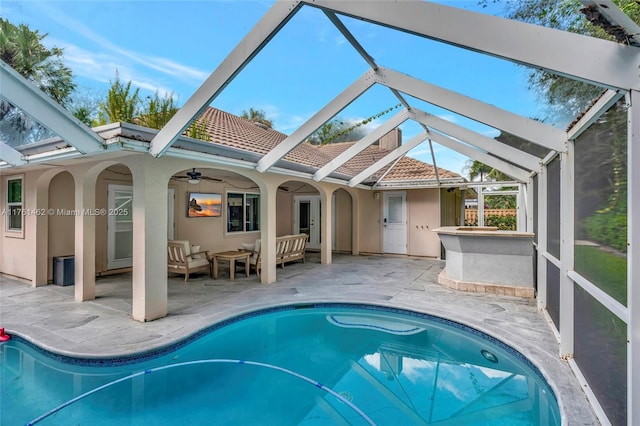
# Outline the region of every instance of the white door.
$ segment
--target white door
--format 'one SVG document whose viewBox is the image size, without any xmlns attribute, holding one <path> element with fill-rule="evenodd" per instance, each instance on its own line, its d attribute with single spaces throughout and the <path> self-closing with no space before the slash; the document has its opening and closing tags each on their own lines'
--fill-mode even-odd
<svg viewBox="0 0 640 426">
<path fill-rule="evenodd" d="M 402 254 L 407 254 L 407 228 L 406 205 L 406 192 L 402 191 L 396 192 L 384 192 L 383 215 L 383 252 L 387 253 Z"/>
<path fill-rule="evenodd" d="M 133 189 L 132 186 L 110 184 L 108 187 L 108 211 L 115 214 L 108 214 L 107 223 L 107 269 L 115 269 L 131 267 L 132 263 L 133 219 L 132 210 Z M 174 240 L 175 214 L 175 190 L 169 187 L 167 203 L 168 215 L 167 234 L 168 240 Z"/>
<path fill-rule="evenodd" d="M 108 201 L 107 208 L 108 212 L 115 213 L 107 215 L 107 269 L 115 269 L 132 267 L 133 217 L 132 210 L 133 190 L 132 186 L 118 185 L 110 184 L 108 187 Z"/>
<path fill-rule="evenodd" d="M 305 195 L 303 196 L 295 196 L 294 201 L 294 233 L 305 233 L 309 235 L 307 243 L 307 248 L 314 249 L 320 249 L 321 243 L 321 204 L 319 195 Z"/>
</svg>

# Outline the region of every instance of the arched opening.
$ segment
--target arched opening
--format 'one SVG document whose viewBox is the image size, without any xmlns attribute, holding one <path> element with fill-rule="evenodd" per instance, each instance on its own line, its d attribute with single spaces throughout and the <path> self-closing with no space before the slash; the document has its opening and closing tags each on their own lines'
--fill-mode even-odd
<svg viewBox="0 0 640 426">
<path fill-rule="evenodd" d="M 61 172 L 52 178 L 49 183 L 48 190 L 47 227 L 48 231 L 47 238 L 47 282 L 52 282 L 59 285 L 73 285 L 74 278 L 71 258 L 74 254 L 75 246 L 75 218 L 76 214 L 75 205 L 75 181 L 70 172 Z"/>
<path fill-rule="evenodd" d="M 321 197 L 317 188 L 310 184 L 298 181 L 288 181 L 283 183 L 278 187 L 277 198 L 277 226 L 276 231 L 278 235 L 298 234 L 303 233 L 308 235 L 307 246 L 307 250 L 314 251 L 320 251 L 322 240 L 321 214 L 322 210 Z"/>
<path fill-rule="evenodd" d="M 338 253 L 353 253 L 354 239 L 354 225 L 353 221 L 354 213 L 354 206 L 353 199 L 350 193 L 343 189 L 337 189 L 333 194 L 334 201 L 332 214 L 333 216 L 333 250 Z"/>
</svg>

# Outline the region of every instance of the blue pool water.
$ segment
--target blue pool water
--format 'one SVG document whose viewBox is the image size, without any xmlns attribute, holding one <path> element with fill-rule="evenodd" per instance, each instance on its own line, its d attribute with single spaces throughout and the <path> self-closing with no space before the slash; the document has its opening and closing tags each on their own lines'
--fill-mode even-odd
<svg viewBox="0 0 640 426">
<path fill-rule="evenodd" d="M 524 357 L 506 345 L 467 327 L 445 320 L 411 312 L 370 306 L 316 305 L 283 307 L 246 315 L 215 326 L 171 347 L 129 358 L 94 360 L 73 359 L 47 353 L 18 338 L 0 345 L 0 424 L 149 425 L 209 424 L 224 425 L 359 425 L 440 424 L 463 425 L 560 425 L 560 415 L 554 394 L 535 369 Z"/>
</svg>

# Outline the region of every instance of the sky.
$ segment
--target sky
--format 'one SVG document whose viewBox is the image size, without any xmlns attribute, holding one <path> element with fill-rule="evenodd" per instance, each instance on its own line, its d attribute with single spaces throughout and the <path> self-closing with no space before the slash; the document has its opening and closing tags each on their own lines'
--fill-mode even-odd
<svg viewBox="0 0 640 426">
<path fill-rule="evenodd" d="M 43 42 L 47 47 L 56 46 L 64 49 L 64 61 L 73 71 L 78 90 L 75 98 L 104 98 L 110 83 L 116 78 L 140 88 L 143 96 L 172 93 L 180 105 L 186 101 L 268 10 L 274 1 L 209 0 L 193 1 L 111 1 L 1 0 L 0 15 L 14 24 L 26 24 L 33 30 L 48 34 Z M 210 105 L 236 115 L 251 108 L 263 110 L 279 132 L 290 134 L 367 70 L 369 66 L 321 11 L 311 7 L 304 7 Z M 345 17 L 340 18 L 379 65 L 394 69 L 527 117 L 544 119 L 544 108 L 527 86 L 527 70 L 521 66 Z M 336 116 L 342 120 L 359 121 L 396 105 L 399 101 L 387 88 L 375 86 Z M 408 96 L 411 105 L 491 137 L 498 135 L 496 130 Z M 467 157 L 435 144 L 437 166 L 465 175 Z M 499 4 L 483 9 L 474 1 L 446 1 L 445 5 L 487 13 L 500 14 Z M 428 144 L 424 143 L 410 151 L 408 156 L 433 164 Z M 423 130 L 414 122 L 401 125 L 405 142 Z M 367 125 L 370 131 L 394 114 L 395 110 Z"/>
</svg>

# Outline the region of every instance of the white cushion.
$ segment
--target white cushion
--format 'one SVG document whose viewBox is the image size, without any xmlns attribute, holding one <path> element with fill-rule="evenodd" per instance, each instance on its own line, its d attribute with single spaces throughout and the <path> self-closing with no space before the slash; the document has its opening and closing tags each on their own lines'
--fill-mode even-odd
<svg viewBox="0 0 640 426">
<path fill-rule="evenodd" d="M 200 246 L 198 245 L 193 245 L 192 244 L 190 253 L 195 253 L 200 252 Z M 199 259 L 203 258 L 203 256 L 199 254 L 192 256 L 192 259 Z"/>
<path fill-rule="evenodd" d="M 193 268 L 201 266 L 209 265 L 209 261 L 206 259 L 190 259 L 188 262 L 188 264 L 189 268 Z"/>
<path fill-rule="evenodd" d="M 257 259 L 261 249 L 261 240 L 259 239 L 257 239 L 255 243 L 254 250 L 254 252 L 251 258 L 252 260 L 252 262 L 251 263 L 255 265 L 256 259 Z"/>
<path fill-rule="evenodd" d="M 183 247 L 183 251 L 185 255 L 185 256 L 189 256 L 191 254 L 189 241 L 187 240 L 174 240 L 173 243 L 177 243 L 182 245 Z"/>
<path fill-rule="evenodd" d="M 255 249 L 255 243 L 243 243 L 241 244 L 244 250 L 251 251 L 253 252 Z"/>
</svg>

